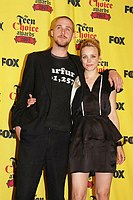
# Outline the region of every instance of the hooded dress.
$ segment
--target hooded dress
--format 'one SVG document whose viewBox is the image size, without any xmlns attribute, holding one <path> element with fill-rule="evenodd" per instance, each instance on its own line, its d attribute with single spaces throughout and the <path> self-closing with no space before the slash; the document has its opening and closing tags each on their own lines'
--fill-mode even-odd
<svg viewBox="0 0 133 200">
<path fill-rule="evenodd" d="M 111 108 L 110 104 L 109 97 L 111 93 L 114 89 L 114 87 L 111 87 L 109 81 L 100 74 L 95 81 L 91 90 L 85 82 L 83 92 L 81 86 L 77 90 L 73 102 L 73 115 L 72 113 L 73 118 L 72 137 L 70 147 L 69 157 L 70 173 L 77 172 L 109 172 L 113 173 L 116 169 L 117 146 L 116 142 L 122 138 L 121 134 L 113 123 L 108 116 L 111 112 Z"/>
</svg>

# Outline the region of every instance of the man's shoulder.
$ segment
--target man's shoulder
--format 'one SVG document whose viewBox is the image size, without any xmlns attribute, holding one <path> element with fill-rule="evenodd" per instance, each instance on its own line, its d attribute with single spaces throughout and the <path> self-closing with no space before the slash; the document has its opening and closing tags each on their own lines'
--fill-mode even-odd
<svg viewBox="0 0 133 200">
<path fill-rule="evenodd" d="M 81 58 L 77 55 L 69 53 L 69 56 L 77 60 L 79 60 Z"/>
<path fill-rule="evenodd" d="M 47 56 L 51 51 L 51 49 L 50 48 L 45 50 L 33 52 L 28 54 L 29 57 L 34 57 Z"/>
<path fill-rule="evenodd" d="M 80 65 L 81 64 L 80 57 L 78 55 L 70 54 L 69 55 L 69 56 L 73 61 L 76 65 Z"/>
</svg>

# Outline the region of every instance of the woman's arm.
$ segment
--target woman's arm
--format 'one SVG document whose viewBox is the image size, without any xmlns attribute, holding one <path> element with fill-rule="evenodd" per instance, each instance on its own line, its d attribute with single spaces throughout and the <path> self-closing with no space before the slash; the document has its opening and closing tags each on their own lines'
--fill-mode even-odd
<svg viewBox="0 0 133 200">
<path fill-rule="evenodd" d="M 116 92 L 117 91 L 113 90 L 110 95 L 110 99 L 109 97 L 111 107 L 111 111 L 109 115 L 109 118 L 114 124 L 117 128 L 119 131 L 120 127 L 118 116 L 116 110 Z M 117 146 L 117 164 L 121 164 L 123 163 L 125 159 L 125 155 L 123 149 L 123 147 L 121 146 Z"/>
<path fill-rule="evenodd" d="M 109 117 L 109 118 L 114 124 L 117 128 L 119 131 L 120 129 L 120 128 L 118 116 L 116 110 L 116 92 L 117 91 L 113 90 L 110 95 L 109 99 L 111 107 L 111 111 L 108 117 Z"/>
</svg>

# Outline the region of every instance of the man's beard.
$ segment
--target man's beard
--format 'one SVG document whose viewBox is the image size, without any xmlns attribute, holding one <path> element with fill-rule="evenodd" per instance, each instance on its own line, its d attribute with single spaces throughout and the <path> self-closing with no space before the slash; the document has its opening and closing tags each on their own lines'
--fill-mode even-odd
<svg viewBox="0 0 133 200">
<path fill-rule="evenodd" d="M 58 40 L 53 41 L 60 47 L 67 47 L 69 45 L 70 41 L 63 41 L 63 42 L 57 39 Z"/>
</svg>

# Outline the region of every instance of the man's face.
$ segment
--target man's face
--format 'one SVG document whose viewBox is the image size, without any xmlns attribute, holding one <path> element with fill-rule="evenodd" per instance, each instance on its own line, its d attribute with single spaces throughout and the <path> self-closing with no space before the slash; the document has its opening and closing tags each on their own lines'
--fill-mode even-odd
<svg viewBox="0 0 133 200">
<path fill-rule="evenodd" d="M 52 37 L 53 35 L 53 39 L 56 45 L 62 47 L 67 47 L 71 41 L 74 33 L 73 30 L 74 28 L 72 23 L 69 19 L 65 18 L 62 18 L 58 19 L 55 23 L 53 30 L 51 32 Z"/>
</svg>

